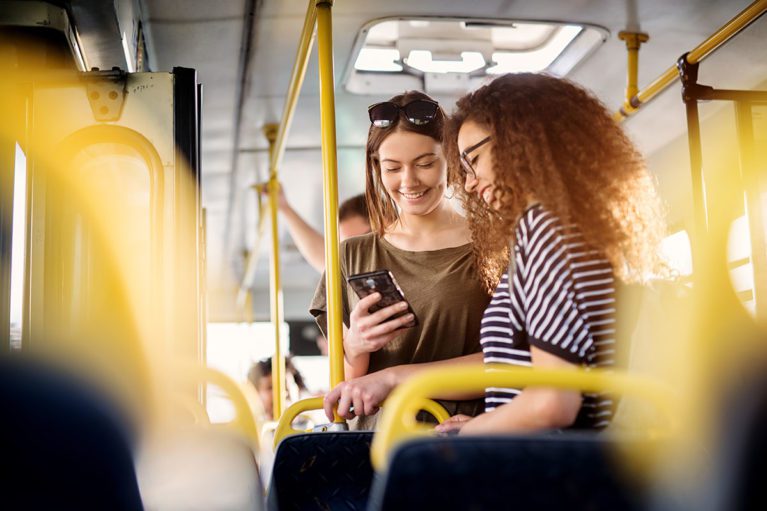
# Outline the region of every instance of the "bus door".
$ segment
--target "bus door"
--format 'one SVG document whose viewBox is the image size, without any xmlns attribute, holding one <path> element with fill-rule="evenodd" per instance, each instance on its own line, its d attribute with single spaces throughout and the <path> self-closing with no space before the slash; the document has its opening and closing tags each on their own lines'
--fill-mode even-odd
<svg viewBox="0 0 767 511">
<path fill-rule="evenodd" d="M 177 358 L 203 361 L 201 254 L 200 136 L 199 119 L 201 92 L 194 69 L 175 68 L 171 73 L 126 73 L 120 70 L 42 74 L 30 83 L 27 117 L 29 137 L 27 152 L 28 176 L 28 261 L 25 304 L 28 312 L 22 333 L 22 349 L 34 349 L 41 344 L 74 344 L 87 343 L 76 353 L 92 355 L 112 371 L 122 371 L 115 358 L 146 360 L 146 349 L 161 349 Z M 112 347 L 101 352 L 99 344 Z"/>
</svg>

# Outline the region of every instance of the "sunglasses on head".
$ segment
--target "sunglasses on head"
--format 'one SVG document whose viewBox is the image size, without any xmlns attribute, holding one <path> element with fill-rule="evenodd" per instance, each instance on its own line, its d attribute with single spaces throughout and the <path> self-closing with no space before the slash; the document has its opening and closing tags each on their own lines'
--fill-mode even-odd
<svg viewBox="0 0 767 511">
<path fill-rule="evenodd" d="M 416 99 L 402 106 L 396 104 L 390 101 L 383 102 L 372 105 L 368 108 L 370 120 L 373 126 L 380 128 L 386 128 L 396 123 L 401 111 L 407 120 L 415 125 L 421 125 L 428 124 L 436 118 L 439 107 L 438 103 L 434 101 L 425 99 Z"/>
</svg>

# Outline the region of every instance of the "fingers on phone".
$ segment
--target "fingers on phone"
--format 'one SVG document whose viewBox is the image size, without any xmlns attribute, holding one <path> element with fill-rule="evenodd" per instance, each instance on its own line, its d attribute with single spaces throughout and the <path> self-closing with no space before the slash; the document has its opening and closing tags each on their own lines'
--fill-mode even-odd
<svg viewBox="0 0 767 511">
<path fill-rule="evenodd" d="M 361 299 L 354 308 L 351 315 L 355 317 L 364 317 L 369 315 L 369 308 L 376 304 L 382 299 L 382 295 L 377 292 L 369 295 Z"/>
<path fill-rule="evenodd" d="M 374 327 L 369 330 L 369 336 L 374 337 L 385 336 L 394 332 L 402 328 L 414 323 L 414 318 L 413 314 L 407 314 L 407 315 L 383 322 Z"/>
<path fill-rule="evenodd" d="M 375 292 L 365 297 L 360 300 L 359 305 L 363 310 L 367 310 L 367 308 L 373 305 L 381 300 L 382 296 L 379 292 Z"/>
<path fill-rule="evenodd" d="M 371 319 L 377 324 L 386 322 L 390 317 L 396 314 L 401 313 L 406 310 L 407 310 L 408 306 L 405 301 L 401 301 L 377 311 L 371 315 Z"/>
</svg>

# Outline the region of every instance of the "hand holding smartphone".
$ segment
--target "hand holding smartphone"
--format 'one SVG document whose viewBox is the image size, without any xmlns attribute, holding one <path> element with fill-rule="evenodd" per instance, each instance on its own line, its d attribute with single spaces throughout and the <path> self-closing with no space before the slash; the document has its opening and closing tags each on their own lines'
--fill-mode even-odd
<svg viewBox="0 0 767 511">
<path fill-rule="evenodd" d="M 361 299 L 377 292 L 381 294 L 381 300 L 368 309 L 371 314 L 402 301 L 406 302 L 404 295 L 390 271 L 386 270 L 379 270 L 373 272 L 363 273 L 350 276 L 347 280 L 349 284 L 355 292 Z M 409 302 L 406 309 L 391 316 L 389 320 L 397 318 L 407 314 L 414 314 L 413 327 L 419 323 Z"/>
</svg>

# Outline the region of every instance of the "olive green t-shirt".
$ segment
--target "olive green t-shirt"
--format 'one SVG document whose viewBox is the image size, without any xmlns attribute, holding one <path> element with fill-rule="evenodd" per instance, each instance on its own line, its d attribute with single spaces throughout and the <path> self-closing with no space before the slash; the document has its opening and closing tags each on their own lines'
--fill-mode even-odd
<svg viewBox="0 0 767 511">
<path fill-rule="evenodd" d="M 418 319 L 418 326 L 405 330 L 381 349 L 370 354 L 369 373 L 397 365 L 431 362 L 449 359 L 480 352 L 479 336 L 481 319 L 490 297 L 483 289 L 476 273 L 470 244 L 440 250 L 415 252 L 400 249 L 373 233 L 351 238 L 341 244 L 340 255 L 343 320 L 348 328 L 350 313 L 360 299 L 346 282 L 346 278 L 356 274 L 384 269 L 391 271 Z M 326 299 L 325 278 L 323 274 L 309 309 L 326 335 Z M 459 402 L 440 401 L 451 414 L 461 413 L 475 415 L 481 412 L 481 400 Z"/>
</svg>

